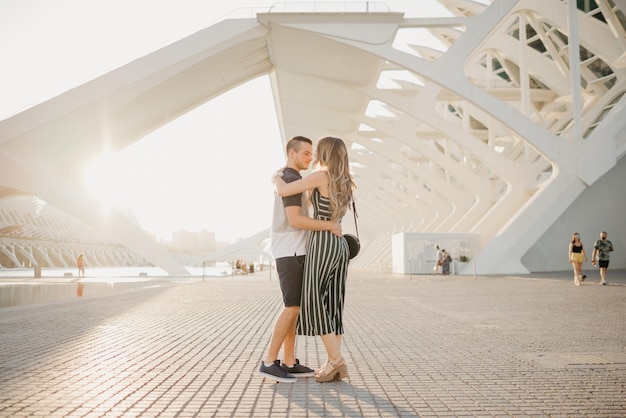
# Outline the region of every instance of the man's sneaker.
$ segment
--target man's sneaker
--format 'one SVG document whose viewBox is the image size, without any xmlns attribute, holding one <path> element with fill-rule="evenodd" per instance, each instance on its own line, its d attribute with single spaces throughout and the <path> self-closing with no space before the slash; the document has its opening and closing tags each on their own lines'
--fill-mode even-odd
<svg viewBox="0 0 626 418">
<path fill-rule="evenodd" d="M 315 371 L 307 366 L 301 365 L 297 358 L 293 367 L 289 367 L 282 363 L 281 368 L 290 374 L 297 377 L 312 377 L 315 375 Z"/>
<path fill-rule="evenodd" d="M 280 365 L 280 360 L 275 360 L 274 363 L 269 366 L 265 366 L 264 362 L 262 360 L 259 370 L 259 375 L 266 378 L 274 380 L 278 382 L 287 383 L 293 383 L 297 381 L 296 377 L 286 372 Z"/>
</svg>

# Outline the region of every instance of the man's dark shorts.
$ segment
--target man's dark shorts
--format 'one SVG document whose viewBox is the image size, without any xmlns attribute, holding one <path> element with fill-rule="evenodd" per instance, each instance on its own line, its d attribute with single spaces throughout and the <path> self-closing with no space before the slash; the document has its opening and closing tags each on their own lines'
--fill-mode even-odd
<svg viewBox="0 0 626 418">
<path fill-rule="evenodd" d="M 301 293 L 302 287 L 302 282 L 305 260 L 305 256 L 300 256 L 284 257 L 276 259 L 276 267 L 279 278 L 280 285 L 283 296 L 284 306 L 289 307 L 300 306 Z"/>
<path fill-rule="evenodd" d="M 602 268 L 608 268 L 610 260 L 598 260 L 599 262 L 599 267 Z"/>
</svg>

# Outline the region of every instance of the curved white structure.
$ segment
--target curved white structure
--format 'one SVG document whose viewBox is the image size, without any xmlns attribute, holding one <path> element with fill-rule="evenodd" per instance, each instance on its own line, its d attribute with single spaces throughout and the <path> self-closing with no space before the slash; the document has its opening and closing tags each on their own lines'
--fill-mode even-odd
<svg viewBox="0 0 626 418">
<path fill-rule="evenodd" d="M 171 273 L 181 273 L 181 268 L 121 215 L 108 227 L 97 217 L 94 203 L 74 200 L 83 157 L 98 154 L 104 137 L 118 150 L 210 99 L 259 75 L 270 74 L 283 140 L 300 133 L 313 138 L 334 134 L 349 142 L 358 191 L 359 230 L 364 247 L 355 267 L 389 266 L 391 258 L 391 235 L 398 232 L 479 233 L 482 245 L 475 260 L 477 274 L 499 274 L 568 269 L 565 249 L 574 230 L 582 234 L 588 247 L 604 228 L 617 248 L 626 248 L 625 198 L 624 193 L 626 137 L 626 4 L 617 0 L 595 0 L 576 10 L 576 1 L 500 0 L 488 6 L 471 1 L 441 1 L 456 16 L 445 18 L 414 19 L 395 12 L 259 13 L 257 19 L 225 20 L 0 123 L 0 184 L 41 198 L 88 223 L 111 233 L 110 237 Z M 420 43 L 426 30 L 440 40 L 440 47 Z M 611 267 L 626 267 L 626 257 L 615 257 Z"/>
</svg>

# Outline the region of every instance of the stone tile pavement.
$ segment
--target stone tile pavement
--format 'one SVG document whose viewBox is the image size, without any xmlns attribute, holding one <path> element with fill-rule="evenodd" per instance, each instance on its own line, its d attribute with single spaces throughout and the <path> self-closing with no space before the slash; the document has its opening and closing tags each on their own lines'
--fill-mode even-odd
<svg viewBox="0 0 626 418">
<path fill-rule="evenodd" d="M 81 289 L 82 296 L 0 309 L 0 417 L 416 417 L 617 417 L 626 415 L 626 272 L 609 271 L 609 286 L 599 286 L 597 277 L 588 277 L 586 286 L 575 287 L 569 273 L 509 277 L 403 276 L 350 271 L 346 302 L 346 332 L 343 351 L 349 365 L 350 379 L 322 384 L 306 378 L 294 384 L 272 383 L 255 375 L 268 343 L 273 321 L 282 304 L 275 275 L 271 281 L 267 272 L 229 278 L 153 279 L 140 288 L 121 288 L 119 292 L 94 293 L 88 282 Z M 325 359 L 319 337 L 299 337 L 297 353 L 303 363 L 316 367 Z"/>
</svg>

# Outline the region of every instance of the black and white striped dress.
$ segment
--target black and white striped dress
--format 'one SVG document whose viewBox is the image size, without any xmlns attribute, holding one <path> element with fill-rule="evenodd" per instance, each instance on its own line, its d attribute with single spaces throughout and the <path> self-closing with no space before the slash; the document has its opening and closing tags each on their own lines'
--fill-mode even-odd
<svg viewBox="0 0 626 418">
<path fill-rule="evenodd" d="M 329 231 L 311 231 L 308 238 L 303 280 L 300 312 L 297 324 L 297 334 L 302 335 L 324 335 L 332 333 L 339 335 L 343 334 L 343 311 L 345 295 L 345 288 L 349 258 L 349 249 L 346 240 L 333 234 Z M 315 219 L 330 220 L 331 216 L 330 205 L 330 200 L 320 194 L 319 190 L 314 189 L 311 197 Z"/>
</svg>

